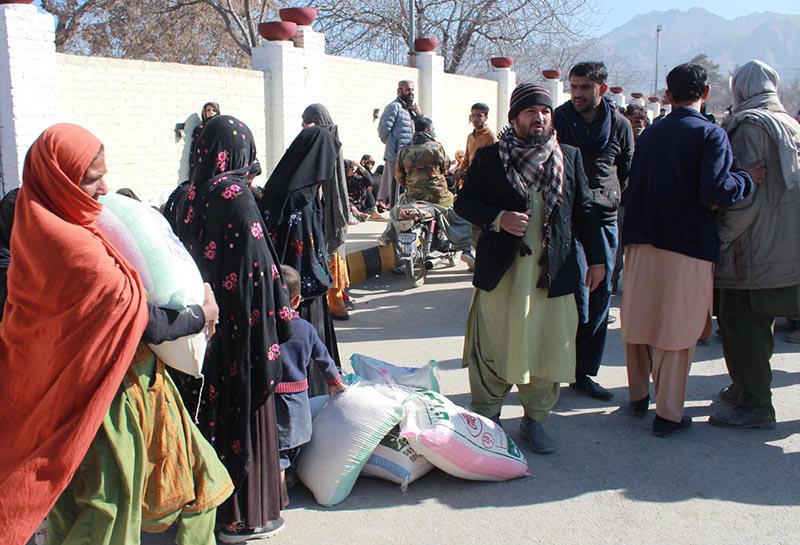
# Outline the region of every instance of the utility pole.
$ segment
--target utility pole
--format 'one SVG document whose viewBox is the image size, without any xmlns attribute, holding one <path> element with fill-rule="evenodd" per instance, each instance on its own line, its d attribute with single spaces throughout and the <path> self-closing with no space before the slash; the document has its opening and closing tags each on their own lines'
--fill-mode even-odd
<svg viewBox="0 0 800 545">
<path fill-rule="evenodd" d="M 653 96 L 657 96 L 658 88 L 658 78 L 659 56 L 659 41 L 660 33 L 662 29 L 662 25 L 658 24 L 656 30 L 656 44 L 655 67 L 655 76 Z"/>
<path fill-rule="evenodd" d="M 409 25 L 408 42 L 408 47 L 409 51 L 408 56 L 409 66 L 415 66 L 415 48 L 414 44 L 416 31 L 415 30 L 416 15 L 415 0 L 408 0 Z"/>
</svg>

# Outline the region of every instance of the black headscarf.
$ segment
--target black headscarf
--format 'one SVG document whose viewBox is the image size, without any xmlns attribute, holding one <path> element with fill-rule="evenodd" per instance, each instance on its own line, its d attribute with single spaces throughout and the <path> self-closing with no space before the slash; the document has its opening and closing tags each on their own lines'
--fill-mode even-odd
<svg viewBox="0 0 800 545">
<path fill-rule="evenodd" d="M 7 270 L 10 264 L 10 242 L 14 216 L 14 212 L 18 189 L 13 189 L 4 196 L 0 203 L 0 321 L 2 321 L 4 303 L 7 297 Z"/>
<path fill-rule="evenodd" d="M 185 195 L 177 205 L 177 234 L 197 263 L 204 280 L 212 286 L 220 310 L 217 331 L 209 343 L 204 364 L 205 384 L 202 393 L 199 427 L 215 448 L 237 487 L 243 482 L 248 470 L 248 441 L 251 436 L 251 418 L 273 392 L 281 377 L 280 344 L 291 336 L 291 308 L 277 265 L 277 258 L 262 221 L 260 212 L 246 182 L 247 173 L 255 158 L 256 151 L 251 131 L 244 123 L 230 116 L 217 116 L 209 121 L 198 140 L 198 153 L 192 179 Z M 180 378 L 180 388 L 188 406 L 195 406 L 199 387 L 193 378 L 186 376 Z"/>
<path fill-rule="evenodd" d="M 340 149 L 337 153 L 336 164 L 333 178 L 323 183 L 323 206 L 324 230 L 327 252 L 327 260 L 331 259 L 334 252 L 339 251 L 342 255 L 349 218 L 349 202 L 344 161 Z M 301 115 L 305 124 L 314 124 L 327 130 L 339 143 L 338 127 L 334 122 L 328 110 L 323 104 L 316 103 L 308 106 Z"/>
<path fill-rule="evenodd" d="M 318 126 L 312 126 L 301 131 L 286 151 L 264 186 L 265 198 L 262 205 L 262 210 L 267 228 L 271 230 L 287 221 L 293 211 L 301 209 L 313 200 L 318 184 L 332 181 L 334 174 L 334 167 L 341 145 L 330 132 Z"/>
<path fill-rule="evenodd" d="M 324 222 L 323 205 L 318 196 L 317 189 L 320 184 L 324 187 L 335 177 L 334 171 L 339 149 L 339 142 L 324 128 L 314 126 L 302 130 L 287 150 L 265 185 L 261 202 L 261 208 L 266 225 L 274 242 L 280 262 L 296 269 L 301 277 L 301 293 L 307 303 L 326 292 L 331 284 L 328 265 L 330 261 L 326 235 L 323 228 Z"/>
<path fill-rule="evenodd" d="M 212 118 L 206 117 L 206 109 L 208 106 L 212 106 L 216 109 L 217 113 L 216 115 L 220 115 L 221 111 L 218 103 L 214 102 L 208 102 L 203 105 L 201 112 L 201 118 L 204 124 Z"/>
</svg>

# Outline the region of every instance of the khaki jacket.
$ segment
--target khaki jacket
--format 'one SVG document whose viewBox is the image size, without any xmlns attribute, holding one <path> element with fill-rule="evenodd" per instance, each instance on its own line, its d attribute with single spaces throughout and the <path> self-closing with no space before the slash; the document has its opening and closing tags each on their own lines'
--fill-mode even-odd
<svg viewBox="0 0 800 545">
<path fill-rule="evenodd" d="M 762 128 L 753 122 L 746 120 L 729 135 L 734 156 L 739 168 L 763 160 L 766 166 L 766 179 L 750 196 L 733 206 L 718 210 L 716 220 L 717 231 L 721 242 L 719 261 L 715 270 L 715 288 L 756 289 L 777 288 L 800 285 L 800 188 L 787 189 L 782 176 L 777 147 Z"/>
</svg>

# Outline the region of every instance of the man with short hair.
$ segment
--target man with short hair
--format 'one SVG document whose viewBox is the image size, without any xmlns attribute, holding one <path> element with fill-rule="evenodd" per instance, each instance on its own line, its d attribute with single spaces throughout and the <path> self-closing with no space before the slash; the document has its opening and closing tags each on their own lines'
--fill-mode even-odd
<svg viewBox="0 0 800 545">
<path fill-rule="evenodd" d="M 415 93 L 414 81 L 409 80 L 402 80 L 398 82 L 397 97 L 384 108 L 378 127 L 378 133 L 381 140 L 385 145 L 384 158 L 385 164 L 377 198 L 389 207 L 393 207 L 399 197 L 399 188 L 394 177 L 395 168 L 399 151 L 411 142 L 414 131 L 413 121 L 422 115 L 420 108 L 414 103 Z"/>
<path fill-rule="evenodd" d="M 800 124 L 787 113 L 777 94 L 779 79 L 776 70 L 760 61 L 751 61 L 738 68 L 731 80 L 734 105 L 731 114 L 721 126 L 728 134 L 736 162 L 741 165 L 765 162 L 766 178 L 753 195 L 739 204 L 717 212 L 716 223 L 721 244 L 720 257 L 714 271 L 723 353 L 733 383 L 720 392 L 720 397 L 733 405 L 714 412 L 709 421 L 713 425 L 736 428 L 773 428 L 777 419 L 771 399 L 771 358 L 774 349 L 773 326 L 775 316 L 800 316 L 800 161 Z"/>
<path fill-rule="evenodd" d="M 573 295 L 581 282 L 574 247 L 575 238 L 582 240 L 589 265 L 585 280 L 590 290 L 596 289 L 605 275 L 603 245 L 597 219 L 590 200 L 580 153 L 571 146 L 559 145 L 551 123 L 553 106 L 549 92 L 538 84 L 522 83 L 512 93 L 509 111 L 511 126 L 501 137 L 499 142 L 478 150 L 454 206 L 457 213 L 483 229 L 478 246 L 473 284 L 475 288 L 466 327 L 463 364 L 469 371 L 472 410 L 499 423 L 503 400 L 516 384 L 524 411 L 519 433 L 534 452 L 544 454 L 553 451 L 556 445 L 543 426 L 559 396 L 561 382 L 573 382 L 575 368 L 574 333 L 579 321 Z"/>
<path fill-rule="evenodd" d="M 665 108 L 661 108 L 660 111 L 659 115 L 657 116 L 653 119 L 653 123 L 660 121 L 666 117 L 667 113 Z"/>
<path fill-rule="evenodd" d="M 605 264 L 608 271 L 613 270 L 618 246 L 617 211 L 627 180 L 633 152 L 633 135 L 630 123 L 618 110 L 614 102 L 602 96 L 607 92 L 607 70 L 603 62 L 581 62 L 572 67 L 569 76 L 571 100 L 556 108 L 553 117 L 553 125 L 557 132 L 560 143 L 580 148 L 593 206 L 601 224 L 606 256 Z M 609 273 L 599 287 L 591 294 L 583 287 L 576 296 L 580 319 L 575 342 L 577 357 L 575 382 L 569 384 L 571 388 L 595 398 L 606 400 L 611 399 L 614 394 L 590 378 L 597 375 L 603 356 L 609 320 L 612 275 Z M 578 261 L 581 268 L 586 269 L 583 247 L 578 243 Z"/>
<path fill-rule="evenodd" d="M 622 302 L 622 338 L 625 344 L 631 414 L 642 417 L 649 408 L 649 378 L 652 373 L 656 399 L 656 414 L 652 426 L 653 435 L 665 437 L 689 428 L 691 421 L 683 412 L 689 369 L 698 339 L 711 327 L 710 315 L 713 295 L 713 269 L 719 253 L 713 210 L 739 202 L 753 191 L 753 179 L 764 175 L 754 168 L 750 174 L 743 171 L 731 172 L 733 155 L 724 131 L 707 120 L 699 111 L 710 90 L 706 70 L 698 64 L 682 64 L 668 73 L 666 95 L 673 107 L 671 115 L 641 133 L 631 168 L 623 236 L 625 245 L 624 290 Z"/>
<path fill-rule="evenodd" d="M 465 156 L 458 169 L 453 176 L 455 180 L 461 180 L 469 167 L 478 149 L 495 143 L 497 139 L 494 133 L 486 123 L 488 119 L 489 109 L 488 105 L 481 103 L 475 103 L 471 108 L 471 113 L 470 118 L 474 129 L 468 136 L 465 151 Z"/>
</svg>

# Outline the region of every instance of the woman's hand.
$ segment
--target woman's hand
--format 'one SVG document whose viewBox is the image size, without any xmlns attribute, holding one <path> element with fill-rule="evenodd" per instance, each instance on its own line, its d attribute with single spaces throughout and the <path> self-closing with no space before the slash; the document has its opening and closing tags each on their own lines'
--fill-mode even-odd
<svg viewBox="0 0 800 545">
<path fill-rule="evenodd" d="M 208 283 L 204 283 L 205 293 L 203 305 L 201 307 L 203 311 L 205 319 L 205 327 L 207 339 L 213 337 L 219 317 L 219 309 L 216 303 L 215 297 L 211 287 Z"/>
</svg>

